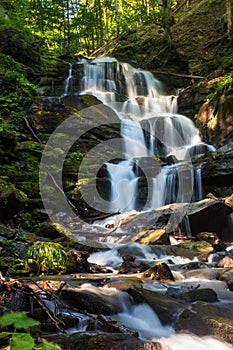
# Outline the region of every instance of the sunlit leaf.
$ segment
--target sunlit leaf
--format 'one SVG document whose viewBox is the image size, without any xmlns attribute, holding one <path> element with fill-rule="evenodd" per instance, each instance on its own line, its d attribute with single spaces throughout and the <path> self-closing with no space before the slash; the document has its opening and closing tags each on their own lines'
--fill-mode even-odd
<svg viewBox="0 0 233 350">
<path fill-rule="evenodd" d="M 10 345 L 10 349 L 13 350 L 31 350 L 34 346 L 35 345 L 34 340 L 29 333 L 12 333 L 12 340 Z"/>
<path fill-rule="evenodd" d="M 21 312 L 16 312 L 14 313 L 9 313 L 4 315 L 0 317 L 0 324 L 4 327 L 11 325 L 12 325 L 17 329 L 25 329 L 25 331 L 29 327 L 35 326 L 40 324 L 39 321 L 37 321 L 27 316 L 25 313 Z"/>
<path fill-rule="evenodd" d="M 61 347 L 59 345 L 52 343 L 48 342 L 45 340 L 43 340 L 43 343 L 39 344 L 35 347 L 33 348 L 36 350 L 61 350 Z"/>
<path fill-rule="evenodd" d="M 11 332 L 1 332 L 0 334 L 0 338 L 5 338 L 9 336 L 10 334 L 11 336 Z"/>
</svg>

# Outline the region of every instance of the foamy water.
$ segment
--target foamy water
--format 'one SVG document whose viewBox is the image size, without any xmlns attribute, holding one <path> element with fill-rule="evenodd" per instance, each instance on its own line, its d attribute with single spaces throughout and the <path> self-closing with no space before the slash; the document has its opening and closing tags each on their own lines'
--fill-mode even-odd
<svg viewBox="0 0 233 350">
<path fill-rule="evenodd" d="M 233 349 L 232 345 L 229 344 L 221 341 L 213 337 L 199 337 L 194 335 L 182 334 L 177 334 L 168 338 L 164 338 L 159 340 L 159 341 L 162 345 L 162 349 L 165 350 L 228 350 Z"/>
</svg>

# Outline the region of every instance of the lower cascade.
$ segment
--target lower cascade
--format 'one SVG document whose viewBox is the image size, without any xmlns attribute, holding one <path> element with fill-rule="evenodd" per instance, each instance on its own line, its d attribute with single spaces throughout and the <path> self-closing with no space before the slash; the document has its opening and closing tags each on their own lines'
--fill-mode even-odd
<svg viewBox="0 0 233 350">
<path fill-rule="evenodd" d="M 159 207 L 165 204 L 182 201 L 198 200 L 202 198 L 201 169 L 192 167 L 192 157 L 214 150 L 212 146 L 204 144 L 200 138 L 198 130 L 190 119 L 177 113 L 178 108 L 177 103 L 178 97 L 175 92 L 171 96 L 165 93 L 162 83 L 149 72 L 134 68 L 126 63 L 120 63 L 114 58 L 105 57 L 91 60 L 82 60 L 78 63 L 83 66 L 83 77 L 80 84 L 80 95 L 93 95 L 104 104 L 112 109 L 117 116 L 121 124 L 120 129 L 120 136 L 124 145 L 120 159 L 110 159 L 105 165 L 108 175 L 110 184 L 108 197 L 109 205 L 106 211 L 114 213 L 132 210 L 140 210 Z M 69 91 L 69 83 L 72 79 L 70 69 L 66 82 L 64 95 Z M 145 160 L 151 158 L 150 162 Z"/>
</svg>

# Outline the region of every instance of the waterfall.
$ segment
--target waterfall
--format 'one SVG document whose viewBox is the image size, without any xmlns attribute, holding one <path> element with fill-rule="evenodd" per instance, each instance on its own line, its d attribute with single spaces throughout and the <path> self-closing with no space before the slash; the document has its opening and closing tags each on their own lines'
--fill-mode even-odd
<svg viewBox="0 0 233 350">
<path fill-rule="evenodd" d="M 174 329 L 170 326 L 163 326 L 157 315 L 149 305 L 145 303 L 135 304 L 127 292 L 119 291 L 115 288 L 101 287 L 95 287 L 88 283 L 81 285 L 81 289 L 87 291 L 100 295 L 109 303 L 113 304 L 119 311 L 112 316 L 113 319 L 118 321 L 124 325 L 138 332 L 139 338 L 146 340 L 155 338 L 166 337 L 170 336 L 174 334 Z"/>
<path fill-rule="evenodd" d="M 124 154 L 121 160 L 112 159 L 105 164 L 108 172 L 110 181 L 109 212 L 122 212 L 134 209 L 139 210 L 146 208 L 154 208 L 177 201 L 197 200 L 202 199 L 201 168 L 192 169 L 191 158 L 212 150 L 211 146 L 204 144 L 201 140 L 198 130 L 190 119 L 177 113 L 177 96 L 164 93 L 162 83 L 149 72 L 134 68 L 126 63 L 119 63 L 115 58 L 103 57 L 82 63 L 84 68 L 80 94 L 90 94 L 95 96 L 114 111 L 121 122 L 120 132 L 124 143 Z M 150 165 L 140 170 L 140 159 L 151 157 L 152 163 L 158 162 L 161 172 L 153 172 Z M 145 199 L 141 199 L 140 179 L 145 176 L 148 186 L 146 195 L 143 191 Z M 162 164 L 161 160 L 165 160 L 172 156 L 174 164 Z M 176 170 L 182 166 L 183 170 Z"/>
<path fill-rule="evenodd" d="M 65 81 L 64 86 L 64 91 L 62 95 L 62 97 L 66 96 L 67 95 L 71 92 L 72 92 L 72 85 L 73 73 L 72 75 L 73 66 L 70 62 L 69 65 L 68 75 Z"/>
<path fill-rule="evenodd" d="M 110 201 L 110 205 L 109 210 L 112 212 L 125 211 L 129 211 L 135 209 L 135 201 L 137 197 L 137 183 L 138 179 L 133 170 L 134 163 L 129 161 L 123 161 L 118 164 L 107 163 L 107 169 L 109 173 L 110 177 L 111 184 Z"/>
<path fill-rule="evenodd" d="M 115 64 L 114 66 L 115 59 L 107 59 L 103 61 L 100 59 L 96 59 L 88 63 L 84 64 L 84 73 L 81 84 L 82 86 L 82 93 L 94 95 L 104 103 L 106 104 L 115 101 L 116 85 L 114 75 L 115 77 Z"/>
</svg>

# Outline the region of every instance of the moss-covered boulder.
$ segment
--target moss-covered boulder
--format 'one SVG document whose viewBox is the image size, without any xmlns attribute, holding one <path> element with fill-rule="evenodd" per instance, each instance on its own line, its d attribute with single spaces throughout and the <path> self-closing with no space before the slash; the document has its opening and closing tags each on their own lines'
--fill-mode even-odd
<svg viewBox="0 0 233 350">
<path fill-rule="evenodd" d="M 210 243 L 203 241 L 195 241 L 197 242 L 190 241 L 186 241 L 184 242 L 179 243 L 181 244 L 166 246 L 160 246 L 163 248 L 164 254 L 172 256 L 179 256 L 185 258 L 194 259 L 192 258 L 197 257 L 202 261 L 206 261 L 206 256 L 215 249 L 213 247 Z"/>
<path fill-rule="evenodd" d="M 62 226 L 57 223 L 47 222 L 43 222 L 37 225 L 37 227 L 36 234 L 41 237 L 45 237 L 48 239 L 54 240 L 62 238 L 66 240 L 70 240 L 75 238 L 73 234 Z"/>
<path fill-rule="evenodd" d="M 28 198 L 26 194 L 20 190 L 15 187 L 12 183 L 6 180 L 0 179 L 0 221 L 5 222 L 9 219 L 13 217 L 18 212 L 26 207 L 28 203 Z"/>
<path fill-rule="evenodd" d="M 175 331 L 189 331 L 200 336 L 208 335 L 211 334 L 223 339 L 228 342 L 233 343 L 233 321 L 232 316 L 233 308 L 232 304 L 211 304 L 199 301 L 200 302 L 193 303 L 190 308 L 183 311 L 178 318 L 175 324 Z"/>
</svg>

